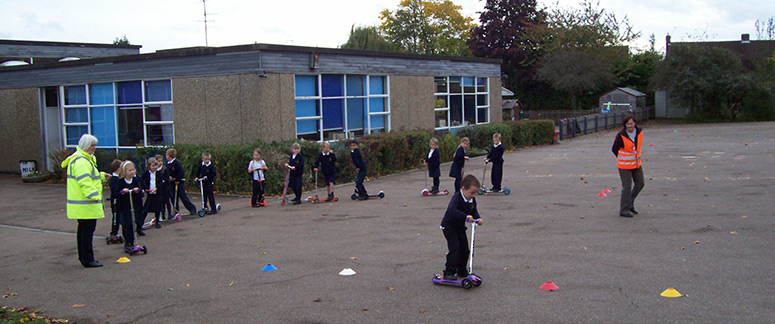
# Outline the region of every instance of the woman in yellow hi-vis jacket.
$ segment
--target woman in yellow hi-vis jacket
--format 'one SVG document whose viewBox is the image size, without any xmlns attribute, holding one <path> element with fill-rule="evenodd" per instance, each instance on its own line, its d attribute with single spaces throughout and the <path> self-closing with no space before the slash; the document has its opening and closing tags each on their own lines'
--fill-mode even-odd
<svg viewBox="0 0 775 324">
<path fill-rule="evenodd" d="M 97 138 L 89 134 L 84 134 L 80 139 L 75 152 L 60 164 L 67 172 L 67 218 L 78 220 L 77 240 L 79 259 L 83 266 L 89 268 L 102 266 L 101 262 L 94 260 L 92 241 L 97 219 L 104 218 L 102 195 L 103 189 L 102 184 L 111 176 L 97 170 L 94 153 L 98 142 Z"/>
<path fill-rule="evenodd" d="M 623 187 L 620 200 L 620 216 L 625 217 L 633 217 L 637 212 L 634 207 L 634 201 L 637 196 L 644 186 L 644 178 L 641 159 L 642 129 L 636 126 L 635 116 L 629 115 L 624 118 L 623 123 L 624 127 L 616 136 L 612 149 L 613 154 L 617 157 L 617 165 Z"/>
</svg>

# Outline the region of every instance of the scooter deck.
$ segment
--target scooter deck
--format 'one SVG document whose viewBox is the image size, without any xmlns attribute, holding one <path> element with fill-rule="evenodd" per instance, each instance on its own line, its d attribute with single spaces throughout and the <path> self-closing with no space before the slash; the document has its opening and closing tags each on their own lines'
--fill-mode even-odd
<svg viewBox="0 0 775 324">
<path fill-rule="evenodd" d="M 148 250 L 146 246 L 135 246 L 131 249 L 125 249 L 124 252 L 125 252 L 131 256 L 132 256 L 141 252 L 144 254 L 147 254 Z"/>
<path fill-rule="evenodd" d="M 380 198 L 384 198 L 385 196 L 384 192 L 383 191 L 379 191 L 379 193 L 374 195 L 366 195 L 370 198 L 374 198 L 376 197 Z M 357 193 L 353 193 L 351 196 L 352 201 L 357 199 L 359 195 Z"/>
<path fill-rule="evenodd" d="M 498 194 L 509 195 L 511 192 L 512 191 L 508 188 L 504 188 L 500 191 L 494 191 L 490 189 L 486 188 L 483 188 L 479 190 L 479 194 L 481 195 L 492 194 Z"/>
<path fill-rule="evenodd" d="M 442 274 L 435 274 L 432 279 L 432 282 L 436 284 L 445 284 L 450 285 L 461 286 L 465 289 L 469 289 L 473 287 L 479 287 L 483 282 L 481 278 L 474 274 L 471 274 L 464 278 L 456 280 L 446 280 L 442 279 Z"/>
<path fill-rule="evenodd" d="M 422 194 L 424 196 L 437 196 L 448 195 L 449 193 L 450 192 L 446 189 L 444 190 L 434 194 L 430 192 L 431 191 L 427 189 L 423 189 Z"/>
<path fill-rule="evenodd" d="M 314 204 L 314 203 L 323 202 L 335 202 L 339 200 L 338 196 L 336 196 L 332 199 L 320 199 L 319 197 L 315 196 L 313 197 L 308 197 L 307 200 L 308 201 Z"/>
</svg>

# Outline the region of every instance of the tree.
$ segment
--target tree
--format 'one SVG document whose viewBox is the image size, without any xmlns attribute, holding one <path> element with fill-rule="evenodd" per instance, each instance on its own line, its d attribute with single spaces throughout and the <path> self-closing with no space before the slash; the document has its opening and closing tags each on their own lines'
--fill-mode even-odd
<svg viewBox="0 0 775 324">
<path fill-rule="evenodd" d="M 543 24 L 545 19 L 545 13 L 537 8 L 536 0 L 488 0 L 479 19 L 480 25 L 473 29 L 471 37 L 467 43 L 472 53 L 478 57 L 496 58 L 502 60 L 502 71 L 506 77 L 504 84 L 519 96 L 522 103 L 531 107 L 538 107 L 543 100 L 532 100 L 531 94 L 543 93 L 548 84 L 536 80 L 536 64 L 538 57 L 537 50 L 538 44 L 525 36 L 529 27 Z"/>
<path fill-rule="evenodd" d="M 470 52 L 465 42 L 470 36 L 470 30 L 474 27 L 472 18 L 464 16 L 460 13 L 461 7 L 448 0 L 402 0 L 395 11 L 383 10 L 380 15 L 382 22 L 379 28 L 388 38 L 392 42 L 405 51 L 410 53 L 466 56 L 470 56 Z"/>
<path fill-rule="evenodd" d="M 113 42 L 114 45 L 130 45 L 130 43 L 126 35 L 122 35 L 124 36 L 120 38 L 116 37 Z"/>
<path fill-rule="evenodd" d="M 379 29 L 375 26 L 357 27 L 353 26 L 351 29 L 350 35 L 346 43 L 340 46 L 343 49 L 355 49 L 379 51 L 386 51 L 393 52 L 400 51 L 399 47 L 384 38 Z"/>
<path fill-rule="evenodd" d="M 756 20 L 755 25 L 758 40 L 775 40 L 775 17 L 771 17 L 765 21 Z"/>
</svg>

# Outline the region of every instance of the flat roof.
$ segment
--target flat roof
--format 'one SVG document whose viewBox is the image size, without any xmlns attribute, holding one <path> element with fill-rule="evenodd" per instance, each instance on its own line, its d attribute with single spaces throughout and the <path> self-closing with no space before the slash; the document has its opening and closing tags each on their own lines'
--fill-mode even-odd
<svg viewBox="0 0 775 324">
<path fill-rule="evenodd" d="M 46 41 L 41 41 L 19 40 L 0 39 L 0 45 L 21 45 L 44 46 L 67 47 L 83 47 L 106 48 L 116 48 L 139 49 L 143 46 L 139 45 L 117 44 L 89 43 L 66 42 Z"/>
</svg>

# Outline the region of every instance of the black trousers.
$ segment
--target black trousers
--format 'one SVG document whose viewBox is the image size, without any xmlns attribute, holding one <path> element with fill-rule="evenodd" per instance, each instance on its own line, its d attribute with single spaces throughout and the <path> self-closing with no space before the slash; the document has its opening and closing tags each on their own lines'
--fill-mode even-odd
<svg viewBox="0 0 775 324">
<path fill-rule="evenodd" d="M 469 250 L 466 229 L 453 229 L 448 227 L 448 228 L 443 229 L 443 233 L 447 242 L 448 250 L 445 267 L 444 274 L 450 275 L 457 274 L 462 275 L 467 274 L 467 264 L 470 251 Z"/>
<path fill-rule="evenodd" d="M 367 169 L 365 168 L 361 168 L 358 172 L 356 178 L 356 189 L 358 190 L 359 196 L 367 196 L 368 194 L 363 184 L 367 174 Z"/>
<path fill-rule="evenodd" d="M 294 192 L 295 196 L 294 200 L 298 200 L 299 201 L 301 200 L 302 192 L 302 176 L 300 175 L 290 175 L 289 182 L 289 187 L 290 185 L 293 192 Z"/>
<path fill-rule="evenodd" d="M 158 222 L 160 214 L 163 210 L 164 206 L 162 204 L 162 197 L 158 194 L 147 194 L 145 202 L 143 208 L 143 222 L 147 217 L 147 215 L 151 212 L 155 213 L 155 218 Z M 138 228 L 142 228 L 143 223 L 138 223 Z"/>
<path fill-rule="evenodd" d="M 255 206 L 259 203 L 264 200 L 264 181 L 262 181 L 252 180 L 252 189 L 251 206 Z"/>
<path fill-rule="evenodd" d="M 172 208 L 169 196 L 169 188 L 167 187 L 162 188 L 164 189 L 160 189 L 158 193 L 162 202 L 161 211 L 161 215 L 163 216 L 168 215 L 172 216 Z"/>
<path fill-rule="evenodd" d="M 111 200 L 111 209 L 112 219 L 110 236 L 116 236 L 118 233 L 120 223 L 118 213 L 118 209 L 114 200 Z"/>
<path fill-rule="evenodd" d="M 132 247 L 134 244 L 134 238 L 135 240 L 133 222 L 135 222 L 135 219 L 129 210 L 125 211 L 119 212 L 119 218 L 120 224 L 122 228 L 122 235 L 123 233 L 125 247 Z"/>
<path fill-rule="evenodd" d="M 493 191 L 497 191 L 501 190 L 502 178 L 503 168 L 503 164 L 497 164 L 493 163 L 491 175 L 492 189 Z"/>
<path fill-rule="evenodd" d="M 78 221 L 77 234 L 77 244 L 79 259 L 80 262 L 84 265 L 88 264 L 94 261 L 93 244 L 92 244 L 94 232 L 96 228 L 96 219 L 83 220 L 79 219 Z"/>
<path fill-rule="evenodd" d="M 211 183 L 207 184 L 209 183 L 202 182 L 203 187 L 204 199 L 203 203 L 206 209 L 210 210 L 212 212 L 216 211 L 216 206 L 214 194 L 214 185 Z M 208 206 L 208 202 L 209 200 L 209 204 Z"/>
<path fill-rule="evenodd" d="M 462 177 L 455 177 L 454 188 L 455 189 L 454 193 L 460 191 L 462 179 Z"/>
<path fill-rule="evenodd" d="M 433 177 L 433 187 L 437 189 L 438 191 L 440 183 L 440 178 L 438 177 Z"/>
<path fill-rule="evenodd" d="M 187 196 L 185 192 L 184 186 L 184 182 L 180 182 L 180 183 L 177 187 L 177 193 L 175 190 L 175 185 L 173 182 L 170 186 L 170 197 L 172 205 L 179 210 L 179 206 L 176 200 L 178 199 L 183 202 L 185 208 L 192 214 L 196 214 L 196 207 L 190 200 Z"/>
</svg>

